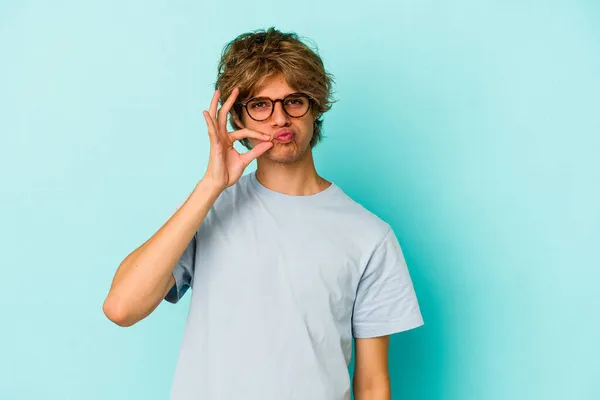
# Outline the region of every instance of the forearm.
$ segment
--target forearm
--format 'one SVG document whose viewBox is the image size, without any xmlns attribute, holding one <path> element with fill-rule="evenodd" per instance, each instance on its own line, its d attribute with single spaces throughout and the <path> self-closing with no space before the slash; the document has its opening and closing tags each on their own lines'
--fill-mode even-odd
<svg viewBox="0 0 600 400">
<path fill-rule="evenodd" d="M 173 269 L 210 209 L 221 192 L 204 181 L 200 181 L 186 201 L 156 233 L 141 246 L 129 255 L 121 264 L 115 274 L 110 290 L 103 307 L 105 314 L 116 323 L 123 326 L 132 325 L 150 314 L 158 305 L 164 296 L 169 284 Z"/>
<path fill-rule="evenodd" d="M 374 380 L 365 381 L 355 376 L 353 383 L 353 392 L 355 400 L 391 400 L 391 390 L 389 377 L 379 377 L 378 379 Z"/>
<path fill-rule="evenodd" d="M 354 400 L 391 400 L 391 393 L 388 386 L 388 388 L 381 387 L 383 388 L 376 388 L 359 391 L 354 391 Z"/>
</svg>

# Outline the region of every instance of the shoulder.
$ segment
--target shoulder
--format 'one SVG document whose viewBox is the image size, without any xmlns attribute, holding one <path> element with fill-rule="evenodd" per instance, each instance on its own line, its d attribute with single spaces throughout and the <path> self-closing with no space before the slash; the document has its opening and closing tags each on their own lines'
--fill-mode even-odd
<svg viewBox="0 0 600 400">
<path fill-rule="evenodd" d="M 212 209 L 229 208 L 242 201 L 246 198 L 251 197 L 251 183 L 248 174 L 241 176 L 239 180 L 235 183 L 227 188 L 220 194 L 212 208 Z"/>
<path fill-rule="evenodd" d="M 357 232 L 361 232 L 360 236 L 364 239 L 368 238 L 375 245 L 380 242 L 391 229 L 390 224 L 362 203 L 359 199 L 357 200 L 351 197 L 339 187 L 338 188 L 334 202 L 336 210 L 336 213 L 340 215 L 340 223 L 347 229 L 351 229 Z"/>
<path fill-rule="evenodd" d="M 226 227 L 233 222 L 231 221 L 248 214 L 242 211 L 252 197 L 247 187 L 249 183 L 247 179 L 247 175 L 243 175 L 238 181 L 221 192 L 208 211 L 199 228 L 201 232 L 203 231 L 206 233 L 220 227 Z"/>
</svg>

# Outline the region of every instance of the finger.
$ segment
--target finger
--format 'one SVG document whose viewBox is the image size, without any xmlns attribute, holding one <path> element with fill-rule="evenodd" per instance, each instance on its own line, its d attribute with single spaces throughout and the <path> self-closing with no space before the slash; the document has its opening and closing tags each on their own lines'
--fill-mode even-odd
<svg viewBox="0 0 600 400">
<path fill-rule="evenodd" d="M 215 124 L 212 118 L 209 113 L 205 110 L 203 110 L 203 115 L 206 121 L 207 125 L 209 138 L 211 142 L 211 143 L 220 144 L 221 141 L 219 136 L 216 132 L 216 129 Z"/>
<path fill-rule="evenodd" d="M 209 109 L 209 113 L 216 122 L 217 115 L 216 114 L 220 95 L 220 91 L 219 90 L 215 90 Z"/>
<path fill-rule="evenodd" d="M 227 131 L 226 122 L 227 124 L 227 116 L 232 106 L 236 99 L 239 92 L 239 90 L 236 86 L 233 90 L 231 94 L 227 100 L 220 109 L 218 113 L 218 117 L 217 121 L 218 123 L 218 127 L 222 133 Z"/>
<path fill-rule="evenodd" d="M 219 142 L 220 143 L 224 144 L 229 143 L 233 143 L 233 142 L 229 137 L 227 134 L 223 134 L 223 133 L 219 131 L 217 122 L 209 113 L 208 115 L 213 131 L 214 135 L 218 138 Z"/>
<path fill-rule="evenodd" d="M 258 140 L 269 141 L 271 140 L 271 136 L 263 133 L 246 128 L 236 130 L 228 133 L 233 140 L 241 140 L 245 138 L 254 138 Z"/>
<path fill-rule="evenodd" d="M 249 165 L 252 161 L 260 156 L 274 146 L 274 142 L 263 142 L 258 144 L 250 150 L 244 154 L 240 154 L 240 157 L 245 166 Z"/>
</svg>

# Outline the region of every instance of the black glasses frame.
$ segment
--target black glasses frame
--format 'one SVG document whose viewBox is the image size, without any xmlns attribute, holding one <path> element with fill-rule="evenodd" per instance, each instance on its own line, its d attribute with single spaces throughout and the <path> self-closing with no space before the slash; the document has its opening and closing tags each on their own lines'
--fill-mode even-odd
<svg viewBox="0 0 600 400">
<path fill-rule="evenodd" d="M 241 106 L 245 109 L 248 116 L 254 120 L 259 122 L 264 121 L 270 118 L 274 111 L 276 102 L 281 102 L 283 110 L 289 117 L 294 118 L 300 118 L 307 114 L 312 107 L 314 102 L 313 98 L 307 94 L 302 92 L 295 92 L 287 95 L 281 99 L 272 99 L 268 97 L 264 96 L 260 96 L 251 98 L 243 102 L 236 102 L 235 104 Z M 250 113 L 247 107 L 249 102 L 257 99 L 261 99 L 270 100 L 273 106 L 271 109 L 271 112 L 268 117 L 259 120 L 253 117 Z M 307 98 L 309 102 L 309 105 L 305 113 L 299 116 L 293 116 L 289 114 L 285 108 L 285 104 L 284 101 L 291 96 L 302 96 Z"/>
</svg>

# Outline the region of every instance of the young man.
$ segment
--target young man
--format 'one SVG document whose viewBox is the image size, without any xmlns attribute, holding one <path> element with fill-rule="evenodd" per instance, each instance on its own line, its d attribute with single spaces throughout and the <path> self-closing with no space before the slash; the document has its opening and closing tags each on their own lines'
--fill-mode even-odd
<svg viewBox="0 0 600 400">
<path fill-rule="evenodd" d="M 402 250 L 390 226 L 347 196 L 340 187 L 317 174 L 311 150 L 321 137 L 322 114 L 330 108 L 331 80 L 319 56 L 294 35 L 271 29 L 242 34 L 226 47 L 221 60 L 216 89 L 208 111 L 203 111 L 211 147 L 207 171 L 184 204 L 150 239 L 132 253 L 120 264 L 103 307 L 107 317 L 121 326 L 130 326 L 150 314 L 163 299 L 175 303 L 193 286 L 189 313 L 171 393 L 171 400 L 289 400 L 349 400 L 351 383 L 348 371 L 354 338 L 356 352 L 353 385 L 356 400 L 383 400 L 391 397 L 388 369 L 388 336 L 424 324 Z M 237 139 L 251 150 L 241 155 L 233 147 Z M 257 172 L 242 174 L 252 160 L 257 159 Z M 226 131 L 228 114 L 234 131 Z"/>
</svg>

